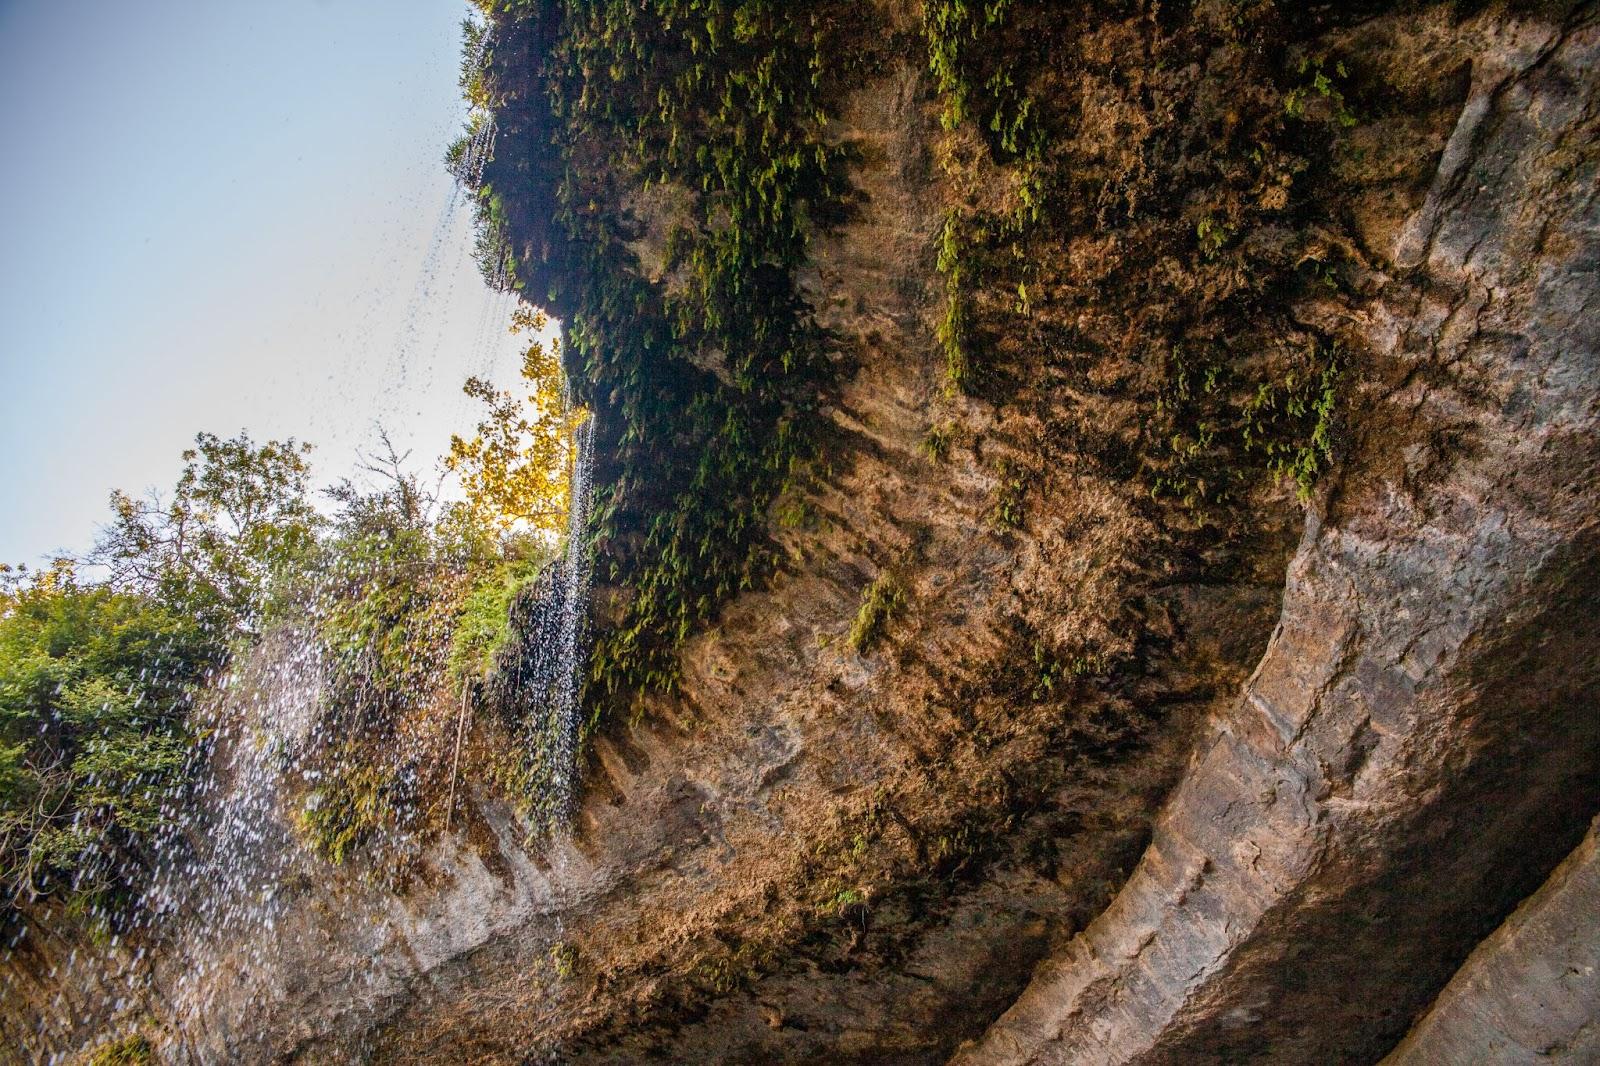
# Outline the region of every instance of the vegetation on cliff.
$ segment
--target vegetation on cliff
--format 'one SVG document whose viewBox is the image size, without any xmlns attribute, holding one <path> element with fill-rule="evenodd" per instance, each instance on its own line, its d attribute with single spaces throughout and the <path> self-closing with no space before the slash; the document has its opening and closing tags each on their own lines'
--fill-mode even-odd
<svg viewBox="0 0 1600 1066">
<path fill-rule="evenodd" d="M 438 827 L 448 818 L 446 777 L 460 770 L 446 757 L 461 693 L 484 682 L 508 636 L 510 604 L 548 562 L 564 524 L 575 413 L 564 403 L 560 367 L 536 336 L 523 357 L 524 399 L 472 378 L 465 389 L 487 408 L 473 436 L 453 438 L 445 464 L 461 478 L 463 497 L 442 502 L 390 447 L 366 468 L 378 487 L 364 490 L 347 479 L 323 492 L 330 508 L 315 505 L 305 444 L 199 434 L 170 496 L 112 494 L 112 516 L 91 556 L 37 573 L 7 569 L 0 595 L 0 907 L 8 914 L 55 901 L 115 925 L 161 858 L 176 860 L 190 789 L 204 778 L 216 713 L 196 715 L 197 705 L 224 699 L 206 687 L 274 632 L 297 634 L 314 649 L 292 681 L 320 697 L 310 744 L 294 754 L 300 827 L 313 847 L 337 863 L 375 836 L 391 841 Z M 544 322 L 530 311 L 516 316 L 515 329 L 538 333 Z"/>
<path fill-rule="evenodd" d="M 677 645 L 733 594 L 760 581 L 773 565 L 765 534 L 767 510 L 814 453 L 813 413 L 832 370 L 793 280 L 816 222 L 843 199 L 839 148 L 827 140 L 828 102 L 843 56 L 851 53 L 849 8 L 841 4 L 665 0 L 645 5 L 615 2 L 485 4 L 493 22 L 489 59 L 468 93 L 492 112 L 501 135 L 478 189 L 486 245 L 512 249 L 512 283 L 564 319 L 571 377 L 599 418 L 602 471 L 595 520 L 599 575 L 618 591 L 620 601 L 592 651 L 590 702 L 596 713 L 626 703 L 637 687 L 672 688 Z M 623 174 L 645 194 L 658 194 L 682 207 L 660 244 L 656 281 L 635 270 L 641 221 L 608 209 Z M 491 282 L 500 275 L 498 255 L 482 262 Z"/>
<path fill-rule="evenodd" d="M 643 688 L 672 689 L 676 648 L 728 599 L 771 572 L 767 519 L 774 500 L 804 479 L 819 454 L 817 413 L 839 369 L 794 279 L 815 233 L 851 210 L 844 149 L 829 132 L 846 84 L 887 43 L 857 32 L 867 14 L 839 3 L 575 0 L 482 3 L 488 29 L 469 28 L 462 85 L 478 112 L 451 157 L 460 160 L 485 122 L 496 130 L 495 154 L 476 177 L 486 278 L 519 290 L 563 319 L 572 379 L 600 418 L 601 496 L 594 529 L 601 574 L 613 593 L 591 664 L 590 705 L 597 717 Z M 1137 4 L 1093 13 L 1047 4 L 931 0 L 922 9 L 926 54 L 947 138 L 941 162 L 953 193 L 934 255 L 947 295 L 934 332 L 946 355 L 950 393 L 1003 401 L 1019 342 L 1051 353 L 1086 347 L 1122 352 L 1140 378 L 1113 386 L 1137 395 L 1149 412 L 1135 465 L 1151 493 L 1197 507 L 1217 505 L 1266 474 L 1292 477 L 1305 495 L 1332 457 L 1344 359 L 1330 340 L 1281 313 L 1286 289 L 1340 284 L 1338 242 L 1319 229 L 1319 188 L 1331 141 L 1356 120 L 1351 76 L 1338 60 L 1283 51 L 1292 34 L 1273 4 L 1152 14 L 1136 85 L 1116 75 L 1117 56 L 1083 56 L 1063 67 L 1054 45 L 1095 23 L 1137 22 Z M 1069 311 L 1091 290 L 1124 316 L 1077 322 Z M 1195 74 L 1232 85 L 1229 98 L 1194 99 Z M 1096 109 L 1075 110 L 1071 79 L 1095 87 Z M 1018 523 L 1017 503 L 998 500 L 997 522 Z"/>
<path fill-rule="evenodd" d="M 1146 14 L 1142 33 L 1109 32 L 1111 40 L 1142 51 L 1136 71 L 1120 73 L 1121 55 L 1085 45 L 1064 64 L 1056 43 L 1104 39 L 1118 17 L 1141 20 L 1138 4 L 1090 11 L 1007 0 L 985 4 L 932 0 L 923 7 L 930 69 L 941 93 L 944 167 L 957 196 L 947 212 L 936 255 L 948 294 L 937 334 L 946 352 L 951 388 L 1000 400 L 1016 372 L 1007 367 L 1023 338 L 1070 376 L 1074 349 L 1120 354 L 1135 376 L 1112 384 L 1150 409 L 1136 470 L 1156 496 L 1173 497 L 1192 507 L 1217 505 L 1255 484 L 1261 472 L 1292 478 L 1305 496 L 1333 455 L 1339 381 L 1347 362 L 1331 338 L 1292 320 L 1285 310 L 1295 293 L 1345 285 L 1329 161 L 1338 136 L 1357 123 L 1352 77 L 1343 62 L 1297 49 L 1285 15 L 1274 4 L 1196 6 Z"/>
<path fill-rule="evenodd" d="M 859 523 L 819 549 L 853 580 L 841 630 L 816 633 L 817 644 L 865 657 L 878 680 L 938 653 L 936 707 L 962 724 L 940 739 L 978 765 L 1027 736 L 1097 754 L 1146 743 L 1162 710 L 1117 709 L 1089 727 L 1073 716 L 1088 684 L 1143 693 L 1174 636 L 1161 582 L 1221 580 L 1255 507 L 1288 504 L 1282 481 L 1309 495 L 1339 446 L 1340 405 L 1356 355 L 1296 306 L 1354 285 L 1330 163 L 1364 107 L 1359 78 L 1338 57 L 1309 54 L 1310 31 L 1268 4 L 1114 5 L 1093 9 L 1018 1 L 923 3 L 915 23 L 875 5 L 543 0 L 487 5 L 486 60 L 467 80 L 477 129 L 496 130 L 495 152 L 478 182 L 488 279 L 517 288 L 563 321 L 569 372 L 599 423 L 598 639 L 587 705 L 595 721 L 648 706 L 689 713 L 719 687 L 683 683 L 684 642 L 773 572 L 772 535 L 800 525 L 814 497 Z M 931 650 L 914 637 L 930 600 L 922 512 L 893 512 L 900 530 L 862 523 L 839 494 L 852 462 L 914 482 L 917 475 L 872 452 L 896 443 L 873 399 L 839 410 L 857 356 L 919 363 L 923 351 L 904 322 L 919 264 L 834 291 L 859 303 L 826 319 L 895 318 L 894 353 L 821 330 L 807 297 L 868 255 L 850 222 L 872 216 L 876 234 L 933 231 L 925 262 L 944 290 L 923 321 L 929 350 L 944 355 L 946 388 L 928 401 L 920 449 L 960 486 L 986 485 L 976 536 L 1022 571 L 1004 652 Z M 778 950 L 909 881 L 975 868 L 1003 849 L 1012 820 L 1038 802 L 1006 774 L 974 770 L 994 791 L 903 811 L 914 846 L 865 857 L 816 848 L 799 883 L 829 886 L 812 914 L 798 915 L 785 891 L 671 956 L 693 971 L 662 994 L 692 1004 L 754 978 Z M 885 145 L 862 129 L 883 108 L 853 93 L 899 90 L 904 61 L 927 72 L 896 117 L 928 120 L 890 180 L 852 153 Z M 1083 563 L 1081 602 L 1027 601 L 1047 550 Z M 689 667 L 736 644 L 726 633 L 695 643 Z M 1116 525 L 1090 559 L 1059 542 L 1100 536 L 1098 522 Z M 1081 491 L 1086 513 L 1062 524 L 1060 492 Z M 897 377 L 896 412 L 915 408 L 920 386 Z M 796 564 L 813 589 L 836 579 Z M 739 604 L 784 609 L 757 595 Z M 982 678 L 958 686 L 945 672 Z"/>
</svg>

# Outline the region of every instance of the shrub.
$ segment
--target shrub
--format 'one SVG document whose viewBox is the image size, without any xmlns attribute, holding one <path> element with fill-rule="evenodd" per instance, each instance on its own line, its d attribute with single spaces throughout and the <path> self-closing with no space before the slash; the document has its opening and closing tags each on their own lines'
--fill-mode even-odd
<svg viewBox="0 0 1600 1066">
<path fill-rule="evenodd" d="M 161 599 L 205 620 L 220 632 L 253 634 L 273 607 L 274 579 L 295 571 L 312 553 L 322 519 L 309 500 L 309 446 L 291 439 L 257 444 L 243 432 L 227 440 L 206 432 L 196 435 L 195 447 L 182 453 L 185 465 L 170 497 L 134 498 L 120 491 L 112 494 L 113 519 L 102 532 L 91 560 L 107 568 L 111 587 Z"/>
<path fill-rule="evenodd" d="M 320 610 L 320 636 L 328 654 L 330 702 L 355 713 L 352 719 L 374 722 L 429 698 L 437 686 L 463 584 L 458 573 L 437 561 L 426 530 L 401 530 L 346 539 L 332 545 L 334 563 Z"/>
<path fill-rule="evenodd" d="M 0 871 L 1 909 L 48 897 L 84 906 L 105 907 L 118 892 L 131 887 L 135 871 L 149 864 L 154 841 L 164 825 L 191 756 L 192 740 L 186 722 L 194 689 L 222 660 L 222 649 L 207 636 L 201 624 L 153 600 L 77 583 L 68 569 L 58 567 L 5 601 L 0 619 Z"/>
<path fill-rule="evenodd" d="M 314 611 L 322 650 L 323 690 L 317 747 L 301 755 L 300 767 L 314 784 L 298 818 L 299 828 L 315 850 L 337 864 L 382 830 L 406 828 L 416 822 L 417 748 L 445 727 L 429 728 L 446 682 L 445 670 L 454 623 L 467 586 L 463 572 L 437 556 L 436 545 L 425 528 L 400 528 L 384 532 L 350 533 L 327 545 L 329 559 Z"/>
<path fill-rule="evenodd" d="M 451 675 L 460 683 L 485 677 L 492 669 L 496 656 L 505 645 L 510 634 L 510 617 L 511 605 L 517 594 L 537 580 L 547 561 L 544 552 L 521 558 L 508 559 L 490 567 L 478 575 L 464 602 L 451 639 L 449 666 Z"/>
</svg>

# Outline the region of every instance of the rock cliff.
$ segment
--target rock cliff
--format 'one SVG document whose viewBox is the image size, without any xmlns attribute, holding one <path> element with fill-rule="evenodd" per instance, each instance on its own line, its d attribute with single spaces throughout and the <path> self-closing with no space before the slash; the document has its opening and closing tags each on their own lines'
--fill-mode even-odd
<svg viewBox="0 0 1600 1066">
<path fill-rule="evenodd" d="M 271 937 L 240 957 L 217 943 L 164 948 L 139 1013 L 170 1061 L 416 1062 L 1303 1063 L 1588 1061 L 1596 1028 L 1593 820 L 1600 794 L 1600 11 L 1592 4 L 1147 4 L 801 4 L 549 3 L 495 4 L 487 83 L 498 139 L 482 178 L 488 230 L 525 295 L 564 317 L 569 374 L 598 421 L 596 634 L 583 795 L 570 832 L 544 839 L 486 794 L 400 889 L 299 860 Z M 28 1054 L 77 1045 L 99 1024 L 39 988 L 8 1002 L 6 1026 Z M 215 968 L 195 1005 L 170 993 L 197 956 Z"/>
</svg>

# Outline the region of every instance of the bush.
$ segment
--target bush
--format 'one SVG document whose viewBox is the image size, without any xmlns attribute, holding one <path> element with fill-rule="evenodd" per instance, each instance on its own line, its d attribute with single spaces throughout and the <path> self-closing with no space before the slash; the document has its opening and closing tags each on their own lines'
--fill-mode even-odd
<svg viewBox="0 0 1600 1066">
<path fill-rule="evenodd" d="M 452 630 L 466 587 L 464 571 L 439 556 L 428 529 L 396 527 L 385 531 L 350 531 L 327 546 L 329 561 L 315 612 L 323 659 L 324 691 L 317 747 L 301 756 L 301 769 L 314 784 L 297 819 L 300 830 L 315 850 L 335 863 L 343 863 L 353 850 L 384 832 L 412 827 L 418 818 L 419 768 L 437 777 L 438 765 L 419 766 L 420 751 L 430 748 L 448 728 L 439 718 Z"/>
<path fill-rule="evenodd" d="M 547 560 L 543 553 L 521 558 L 507 559 L 479 574 L 465 600 L 452 637 L 449 658 L 450 674 L 460 683 L 483 678 L 492 670 L 496 656 L 505 645 L 510 634 L 510 607 L 518 593 L 536 581 Z"/>
<path fill-rule="evenodd" d="M 111 895 L 130 886 L 133 872 L 148 864 L 154 840 L 164 825 L 191 756 L 193 741 L 186 723 L 194 688 L 222 661 L 222 650 L 195 620 L 151 600 L 105 588 L 79 586 L 67 569 L 57 568 L 7 600 L 0 615 L 0 886 L 4 910 L 47 897 L 85 906 L 108 905 Z"/>
<path fill-rule="evenodd" d="M 329 547 L 334 562 L 320 612 L 320 635 L 327 654 L 331 703 L 352 712 L 351 720 L 371 724 L 430 697 L 438 684 L 454 616 L 463 587 L 459 573 L 437 559 L 426 530 L 401 530 L 342 539 Z"/>
</svg>

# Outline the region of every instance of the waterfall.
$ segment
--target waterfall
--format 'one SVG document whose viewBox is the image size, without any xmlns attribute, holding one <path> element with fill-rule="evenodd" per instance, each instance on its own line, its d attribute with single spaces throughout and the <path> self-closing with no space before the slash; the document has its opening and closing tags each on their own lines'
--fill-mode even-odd
<svg viewBox="0 0 1600 1066">
<path fill-rule="evenodd" d="M 591 508 L 592 455 L 594 420 L 591 415 L 574 431 L 572 470 L 570 483 L 567 541 L 560 591 L 561 603 L 556 648 L 556 672 L 551 719 L 554 726 L 552 741 L 555 766 L 551 781 L 553 810 L 562 821 L 571 816 L 576 800 L 578 769 L 578 737 L 580 729 L 580 674 L 585 662 L 584 652 L 591 566 L 586 536 Z"/>
<path fill-rule="evenodd" d="M 493 112 L 473 107 L 470 122 L 471 132 L 461 158 L 455 168 L 457 189 L 475 191 L 481 182 L 483 168 L 492 156 L 496 130 Z M 465 58 L 463 65 L 463 82 L 482 77 L 486 72 L 493 50 L 494 23 L 488 22 L 479 29 L 471 54 Z"/>
<path fill-rule="evenodd" d="M 475 119 L 473 131 L 465 149 L 458 174 L 458 186 L 474 190 L 481 184 L 483 170 L 492 157 L 496 133 L 496 124 L 492 112 L 487 112 Z"/>
<path fill-rule="evenodd" d="M 217 682 L 192 711 L 196 732 L 207 738 L 191 754 L 189 787 L 169 797 L 162 810 L 163 829 L 151 844 L 146 881 L 114 934 L 74 947 L 70 954 L 46 953 L 41 980 L 56 991 L 33 1036 L 48 1046 L 71 1047 L 81 1039 L 84 1023 L 158 1015 L 173 1023 L 183 1061 L 203 1062 L 208 1056 L 197 1049 L 218 1031 L 217 1002 L 270 972 L 278 949 L 277 929 L 294 894 L 286 889 L 308 866 L 294 830 L 290 786 L 297 752 L 318 743 L 323 667 L 321 645 L 305 626 L 277 631 Z M 45 926 L 32 931 L 22 929 L 45 948 L 54 942 Z M 56 1051 L 43 1060 L 53 1063 L 78 1062 L 80 1058 Z M 9 995 L 16 971 L 8 969 L 0 987 Z M 97 907 L 88 917 L 105 917 Z"/>
<path fill-rule="evenodd" d="M 289 896 L 283 891 L 304 854 L 292 828 L 292 805 L 287 790 L 298 752 L 321 742 L 320 707 L 324 697 L 322 648 L 313 631 L 297 627 L 276 634 L 228 676 L 222 695 L 210 712 L 215 724 L 214 743 L 201 748 L 210 763 L 172 821 L 173 831 L 159 848 L 158 874 L 141 901 L 140 918 L 151 924 L 178 920 L 187 943 L 185 966 L 165 991 L 188 1040 L 207 1029 L 226 970 L 238 981 L 270 966 L 275 930 Z"/>
<path fill-rule="evenodd" d="M 504 719 L 520 722 L 521 764 L 520 798 L 538 831 L 561 832 L 572 815 L 578 795 L 581 677 L 585 667 L 591 567 L 587 533 L 592 508 L 593 418 L 588 416 L 572 430 L 567 529 L 561 554 L 546 565 L 537 580 L 514 600 L 509 621 L 511 636 L 502 649 L 481 698 L 483 703 Z M 567 408 L 569 420 L 575 418 L 569 397 Z"/>
<path fill-rule="evenodd" d="M 329 714 L 328 666 L 313 617 L 275 631 L 221 679 L 195 712 L 198 730 L 209 738 L 195 750 L 192 785 L 171 799 L 146 884 L 121 935 L 51 962 L 45 979 L 58 993 L 35 1038 L 59 1047 L 79 1046 L 84 1020 L 160 1016 L 173 1028 L 168 1052 L 187 1062 L 211 1061 L 219 1050 L 251 1039 L 250 1016 L 238 1008 L 292 980 L 296 941 L 324 929 L 338 929 L 337 938 L 322 949 L 338 960 L 352 1004 L 383 996 L 407 967 L 393 945 L 404 942 L 406 920 L 382 888 L 350 873 L 335 878 L 295 830 L 303 789 L 317 780 L 313 753 L 340 739 L 338 718 Z M 595 418 L 577 414 L 569 395 L 566 410 L 570 431 L 569 501 L 564 545 L 513 610 L 513 648 L 500 659 L 484 696 L 521 717 L 532 829 L 564 834 L 580 796 L 579 747 L 592 572 L 588 527 L 592 516 Z M 337 917 L 311 917 L 324 901 L 314 888 L 326 878 L 341 909 Z M 394 768 L 406 761 L 405 738 L 392 737 Z M 436 845 L 446 857 L 464 841 L 448 836 Z M 413 855 L 434 846 L 412 838 Z"/>
</svg>

